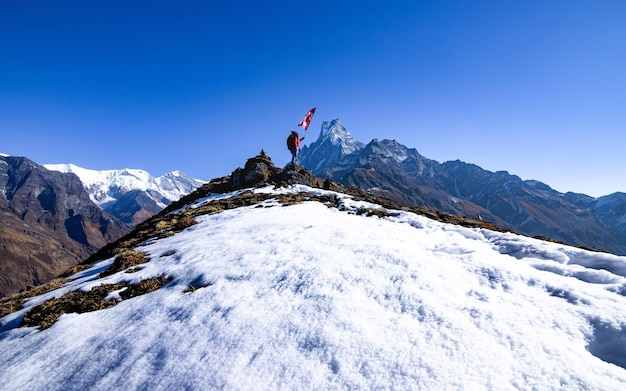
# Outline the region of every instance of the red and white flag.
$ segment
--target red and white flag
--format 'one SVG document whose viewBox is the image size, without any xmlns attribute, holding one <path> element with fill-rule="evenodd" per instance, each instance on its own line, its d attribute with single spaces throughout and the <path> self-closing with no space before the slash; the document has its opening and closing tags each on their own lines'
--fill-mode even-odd
<svg viewBox="0 0 626 391">
<path fill-rule="evenodd" d="M 298 126 L 301 126 L 305 129 L 303 130 L 307 130 L 312 118 L 314 113 L 315 113 L 316 108 L 315 107 L 311 109 L 306 115 L 298 124 Z"/>
</svg>

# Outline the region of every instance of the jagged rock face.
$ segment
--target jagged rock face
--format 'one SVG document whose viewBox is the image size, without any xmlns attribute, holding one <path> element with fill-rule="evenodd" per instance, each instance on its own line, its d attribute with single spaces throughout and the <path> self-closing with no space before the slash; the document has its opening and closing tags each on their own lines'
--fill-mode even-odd
<svg viewBox="0 0 626 391">
<path fill-rule="evenodd" d="M 68 268 L 80 262 L 105 244 L 118 238 L 130 231 L 129 227 L 105 213 L 90 200 L 79 179 L 73 174 L 66 174 L 50 171 L 25 158 L 19 157 L 0 157 L 0 296 L 18 291 L 28 285 L 37 285 L 47 281 Z"/>
<path fill-rule="evenodd" d="M 562 194 L 537 181 L 525 181 L 507 172 L 489 172 L 477 166 L 459 161 L 441 163 L 425 158 L 414 149 L 407 148 L 394 140 L 372 140 L 367 146 L 355 141 L 339 121 L 324 123 L 318 139 L 307 148 L 303 148 L 300 161 L 316 175 L 325 178 L 330 178 L 344 184 L 362 187 L 371 193 L 391 199 L 403 205 L 421 205 L 444 212 L 464 216 L 480 216 L 484 219 L 526 235 L 549 237 L 575 245 L 599 248 L 618 254 L 626 254 L 626 196 L 619 193 L 596 200 L 584 195 Z M 351 149 L 336 140 L 350 140 Z"/>
<path fill-rule="evenodd" d="M 309 145 L 302 148 L 300 164 L 309 168 L 318 175 L 321 173 L 328 177 L 332 176 L 333 172 L 341 170 L 341 166 L 349 166 L 350 162 L 346 161 L 346 157 L 363 148 L 364 144 L 355 140 L 337 118 L 332 121 L 324 121 L 322 125 L 322 129 L 317 140 Z"/>
</svg>

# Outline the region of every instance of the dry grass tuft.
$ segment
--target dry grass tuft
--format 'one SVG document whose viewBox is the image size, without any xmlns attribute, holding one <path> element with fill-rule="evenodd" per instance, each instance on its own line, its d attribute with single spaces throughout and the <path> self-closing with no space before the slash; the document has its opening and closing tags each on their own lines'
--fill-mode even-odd
<svg viewBox="0 0 626 391">
<path fill-rule="evenodd" d="M 370 208 L 360 207 L 356 212 L 357 215 L 373 216 L 377 216 L 380 218 L 382 218 L 390 216 L 390 215 L 387 209 L 381 208 Z"/>
<path fill-rule="evenodd" d="M 193 292 L 199 289 L 207 287 L 212 285 L 213 284 L 205 283 L 190 283 L 187 287 L 187 288 L 183 290 L 183 293 L 188 293 Z"/>
<path fill-rule="evenodd" d="M 146 253 L 133 250 L 127 250 L 120 253 L 115 259 L 111 266 L 100 274 L 100 277 L 108 276 L 135 266 L 149 262 L 149 260 Z"/>
<path fill-rule="evenodd" d="M 59 277 L 64 278 L 66 278 L 80 272 L 88 269 L 92 267 L 94 265 L 86 264 L 79 264 L 70 268 L 60 275 Z"/>
<path fill-rule="evenodd" d="M 53 291 L 69 281 L 68 279 L 62 278 L 57 278 L 43 285 L 34 287 L 27 287 L 20 292 L 4 298 L 0 298 L 0 318 L 21 309 L 24 303 L 27 299 Z"/>
<path fill-rule="evenodd" d="M 41 330 L 45 329 L 53 325 L 58 319 L 62 315 L 66 313 L 84 313 L 109 308 L 116 305 L 118 301 L 112 300 L 103 300 L 112 292 L 127 288 L 119 293 L 120 297 L 125 300 L 154 291 L 158 289 L 172 280 L 172 278 L 161 275 L 150 279 L 143 280 L 136 284 L 132 284 L 125 282 L 101 285 L 93 288 L 89 292 L 79 291 L 71 291 L 59 298 L 54 298 L 32 308 L 24 317 L 20 326 L 33 327 L 37 327 Z"/>
<path fill-rule="evenodd" d="M 193 217 L 189 215 L 185 215 L 177 221 L 177 223 L 174 228 L 179 231 L 192 226 L 196 224 L 197 223 L 193 218 Z"/>
</svg>

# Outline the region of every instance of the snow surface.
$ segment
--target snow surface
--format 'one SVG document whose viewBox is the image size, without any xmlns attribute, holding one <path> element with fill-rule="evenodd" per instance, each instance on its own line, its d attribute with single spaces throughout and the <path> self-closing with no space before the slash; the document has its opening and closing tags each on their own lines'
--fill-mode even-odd
<svg viewBox="0 0 626 391">
<path fill-rule="evenodd" d="M 139 169 L 101 170 L 86 169 L 72 164 L 43 164 L 49 170 L 76 174 L 83 184 L 93 202 L 102 207 L 107 204 L 116 201 L 118 196 L 132 190 L 139 190 L 147 192 L 155 192 L 170 202 L 176 201 L 206 182 L 185 176 L 179 171 L 174 171 L 155 178 L 146 171 Z M 153 197 L 159 206 L 163 208 L 166 206 L 159 197 Z"/>
<path fill-rule="evenodd" d="M 388 219 L 354 214 L 359 206 L 377 207 L 345 198 L 341 210 L 310 201 L 283 207 L 274 200 L 198 218 L 199 223 L 167 239 L 152 239 L 137 249 L 148 253 L 151 260 L 137 273 L 119 273 L 97 280 L 97 276 L 113 259 L 102 260 L 58 290 L 28 301 L 27 308 L 74 289 L 87 290 L 99 284 L 145 279 L 165 273 L 175 279 L 158 291 L 123 301 L 109 309 L 89 313 L 64 315 L 50 329 L 14 328 L 25 310 L 0 319 L 0 382 L 3 390 L 215 390 L 319 390 L 323 389 L 526 390 L 626 390 L 626 258 L 584 250 L 510 234 L 443 224 L 411 213 L 396 211 Z M 324 193 L 304 186 L 278 189 L 264 188 L 255 191 L 272 194 L 302 191 Z M 197 205 L 239 193 L 203 198 Z M 189 284 L 206 287 L 184 293 Z"/>
</svg>

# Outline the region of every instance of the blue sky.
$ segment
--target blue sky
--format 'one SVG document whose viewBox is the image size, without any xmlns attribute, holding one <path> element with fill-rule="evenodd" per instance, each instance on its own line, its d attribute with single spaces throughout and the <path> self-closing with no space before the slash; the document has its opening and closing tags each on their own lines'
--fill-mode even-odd
<svg viewBox="0 0 626 391">
<path fill-rule="evenodd" d="M 147 1 L 121 2 L 33 1 L 5 2 L 0 8 L 0 152 L 28 157 L 38 163 L 73 163 L 89 169 L 143 168 L 156 176 L 177 169 L 202 180 L 225 175 L 265 148 L 278 166 L 290 161 L 283 139 L 312 106 L 318 107 L 304 144 L 316 140 L 322 121 L 339 118 L 356 139 L 367 142 L 374 138 L 392 138 L 439 162 L 459 159 L 493 171 L 506 170 L 525 179 L 537 179 L 562 192 L 573 191 L 598 196 L 626 190 L 626 71 L 626 1 L 315 1 L 234 1 L 187 2 Z"/>
</svg>

